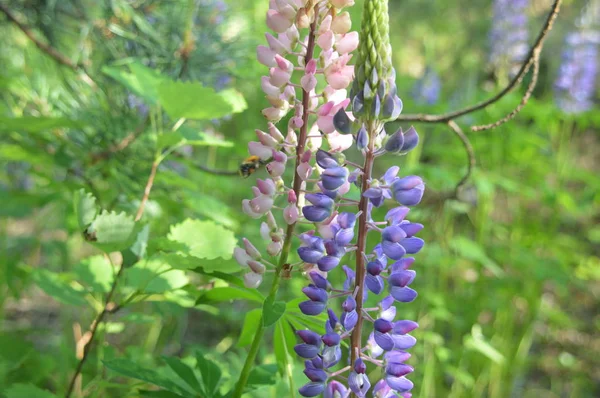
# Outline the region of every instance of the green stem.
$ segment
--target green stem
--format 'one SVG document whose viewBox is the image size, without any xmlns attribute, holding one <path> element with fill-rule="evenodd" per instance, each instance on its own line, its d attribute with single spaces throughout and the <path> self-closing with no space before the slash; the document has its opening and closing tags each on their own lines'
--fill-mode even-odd
<svg viewBox="0 0 600 398">
<path fill-rule="evenodd" d="M 249 375 L 253 366 L 265 332 L 261 316 L 258 327 L 239 379 L 235 387 L 232 398 L 240 398 L 247 383 Z M 303 108 L 303 122 L 298 139 L 298 145 L 296 149 L 295 175 L 292 189 L 299 198 L 301 191 L 302 180 L 297 172 L 301 156 L 304 152 L 306 139 L 308 132 L 308 124 L 310 101 L 310 93 L 303 90 L 303 96 L 302 100 Z M 274 301 L 281 281 L 281 276 L 284 266 L 287 262 L 295 229 L 297 223 L 288 225 L 282 250 L 272 284 L 271 289 L 266 301 Z M 312 59 L 315 46 L 315 34 L 317 22 L 317 15 L 315 12 L 315 20 L 311 23 L 309 32 L 307 50 L 305 60 L 305 66 Z M 295 391 L 292 385 L 290 385 L 290 391 L 291 397 L 295 397 Z"/>
</svg>

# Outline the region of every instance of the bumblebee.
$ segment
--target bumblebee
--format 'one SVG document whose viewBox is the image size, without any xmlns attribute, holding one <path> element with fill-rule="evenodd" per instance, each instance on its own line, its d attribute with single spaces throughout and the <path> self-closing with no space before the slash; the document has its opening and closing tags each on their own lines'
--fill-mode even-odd
<svg viewBox="0 0 600 398">
<path fill-rule="evenodd" d="M 246 178 L 252 174 L 263 165 L 267 164 L 271 160 L 262 160 L 257 156 L 250 156 L 242 162 L 239 168 L 239 173 L 241 177 Z"/>
</svg>

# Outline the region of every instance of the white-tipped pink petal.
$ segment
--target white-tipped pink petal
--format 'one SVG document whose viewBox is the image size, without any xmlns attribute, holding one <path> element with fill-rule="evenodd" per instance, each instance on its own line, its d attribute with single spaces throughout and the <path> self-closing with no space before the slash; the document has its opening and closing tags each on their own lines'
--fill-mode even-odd
<svg viewBox="0 0 600 398">
<path fill-rule="evenodd" d="M 284 141 L 284 137 L 282 134 L 273 123 L 268 123 L 268 129 L 269 133 L 271 136 L 272 137 L 279 142 L 283 142 Z"/>
<path fill-rule="evenodd" d="M 274 177 L 279 177 L 284 174 L 285 170 L 285 163 L 279 162 L 273 161 L 275 162 L 271 162 L 266 165 L 267 172 L 268 172 L 270 176 Z"/>
<path fill-rule="evenodd" d="M 276 256 L 280 253 L 283 246 L 282 242 L 278 242 L 272 241 L 274 242 L 270 242 L 267 246 L 267 253 L 272 256 Z"/>
<path fill-rule="evenodd" d="M 266 76 L 262 76 L 261 79 L 261 87 L 263 91 L 267 96 L 276 98 L 280 95 L 282 90 L 278 87 L 275 86 L 270 83 L 270 78 Z"/>
<path fill-rule="evenodd" d="M 257 129 L 255 132 L 261 144 L 273 148 L 277 147 L 278 143 L 273 137 L 266 133 L 262 131 Z"/>
<path fill-rule="evenodd" d="M 270 240 L 271 239 L 270 236 L 271 230 L 267 223 L 266 222 L 262 222 L 260 228 L 260 233 L 262 238 L 266 241 Z"/>
<path fill-rule="evenodd" d="M 248 261 L 251 261 L 252 259 L 246 252 L 245 250 L 240 247 L 235 247 L 233 254 L 234 257 L 237 263 L 242 267 L 248 267 Z"/>
<path fill-rule="evenodd" d="M 297 221 L 299 214 L 297 206 L 294 204 L 290 204 L 284 208 L 283 215 L 285 222 L 289 225 L 293 224 Z"/>
<path fill-rule="evenodd" d="M 284 54 L 290 51 L 289 50 L 280 40 L 269 33 L 266 33 L 265 36 L 270 48 L 274 53 L 273 57 L 274 55 L 275 57 L 275 53 L 280 54 Z"/>
<path fill-rule="evenodd" d="M 266 108 L 262 110 L 262 113 L 265 118 L 270 121 L 276 122 L 280 120 L 285 116 L 287 110 L 283 109 L 274 107 L 269 107 L 271 108 Z"/>
<path fill-rule="evenodd" d="M 269 67 L 273 67 L 276 66 L 275 58 L 276 52 L 265 46 L 259 45 L 257 48 L 257 58 L 260 63 L 264 65 Z"/>
<path fill-rule="evenodd" d="M 301 180 L 303 180 L 303 181 L 308 179 L 312 173 L 313 169 L 310 165 L 309 163 L 301 163 L 297 168 L 297 172 Z"/>
<path fill-rule="evenodd" d="M 258 288 L 262 282 L 263 278 L 262 274 L 257 274 L 253 272 L 250 272 L 245 274 L 243 278 L 244 280 L 244 285 L 248 288 Z"/>
<path fill-rule="evenodd" d="M 317 80 L 314 74 L 307 74 L 302 77 L 300 82 L 302 87 L 305 91 L 309 92 L 315 89 L 317 85 Z"/>
<path fill-rule="evenodd" d="M 278 33 L 282 33 L 292 26 L 293 20 L 288 18 L 281 13 L 275 10 L 267 10 L 267 18 L 266 22 L 268 27 L 274 31 Z"/>
<path fill-rule="evenodd" d="M 264 145 L 262 143 L 253 141 L 248 143 L 248 149 L 250 154 L 256 156 L 257 156 L 262 159 L 265 160 L 270 158 L 272 154 L 272 148 Z"/>
<path fill-rule="evenodd" d="M 274 202 L 272 197 L 264 195 L 258 197 L 251 200 L 249 204 L 252 211 L 257 214 L 263 214 L 270 210 L 273 206 Z"/>
<path fill-rule="evenodd" d="M 317 39 L 317 45 L 321 48 L 326 51 L 331 49 L 334 45 L 335 39 L 333 31 L 329 30 L 321 34 Z"/>
<path fill-rule="evenodd" d="M 263 216 L 261 213 L 257 213 L 255 212 L 250 204 L 250 200 L 246 199 L 245 198 L 242 202 L 242 208 L 245 214 L 246 214 L 252 218 L 257 219 Z"/>
<path fill-rule="evenodd" d="M 342 152 L 346 150 L 352 146 L 353 142 L 353 136 L 350 134 L 341 134 L 336 131 L 331 133 L 326 136 L 328 143 L 332 152 Z"/>
<path fill-rule="evenodd" d="M 335 47 L 339 54 L 344 54 L 349 53 L 353 51 L 358 47 L 359 41 L 359 36 L 358 32 L 349 32 L 337 40 L 335 44 Z"/>
</svg>

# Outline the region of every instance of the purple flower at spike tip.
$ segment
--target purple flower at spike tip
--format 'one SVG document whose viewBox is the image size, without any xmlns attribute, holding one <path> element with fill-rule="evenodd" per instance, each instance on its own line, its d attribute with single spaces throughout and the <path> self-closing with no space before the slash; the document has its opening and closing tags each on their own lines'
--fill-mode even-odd
<svg viewBox="0 0 600 398">
<path fill-rule="evenodd" d="M 351 296 L 349 296 L 342 305 L 343 311 L 341 319 L 341 323 L 346 330 L 352 330 L 356 324 L 358 320 L 358 315 L 356 311 L 356 303 L 355 299 Z"/>
</svg>

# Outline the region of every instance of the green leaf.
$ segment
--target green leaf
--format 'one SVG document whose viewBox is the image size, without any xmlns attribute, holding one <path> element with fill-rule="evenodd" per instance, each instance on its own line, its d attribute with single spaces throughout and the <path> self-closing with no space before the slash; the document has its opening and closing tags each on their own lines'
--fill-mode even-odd
<svg viewBox="0 0 600 398">
<path fill-rule="evenodd" d="M 45 269 L 36 268 L 32 272 L 32 277 L 35 282 L 44 292 L 62 303 L 78 306 L 84 306 L 88 304 L 85 298 L 86 293 L 84 291 L 76 289 L 72 286 L 61 276 Z"/>
<path fill-rule="evenodd" d="M 164 81 L 158 87 L 158 94 L 160 103 L 170 117 L 174 119 L 182 118 L 203 120 L 212 119 L 216 119 L 232 113 L 234 108 L 231 104 L 224 99 L 212 88 L 206 87 L 199 83 L 193 83 L 168 81 Z"/>
<path fill-rule="evenodd" d="M 181 140 L 184 144 L 196 146 L 205 146 L 228 147 L 233 147 L 234 143 L 230 141 L 226 141 L 209 134 L 197 130 L 197 129 L 187 126 L 182 126 L 178 131 L 181 137 Z"/>
<path fill-rule="evenodd" d="M 55 398 L 56 395 L 48 391 L 40 389 L 31 384 L 12 384 L 8 389 L 4 391 L 4 396 L 7 398 Z"/>
<path fill-rule="evenodd" d="M 96 204 L 96 199 L 91 193 L 87 193 L 82 189 L 75 192 L 73 200 L 75 213 L 80 227 L 82 231 L 90 225 L 93 221 L 98 211 Z"/>
<path fill-rule="evenodd" d="M 254 335 L 260 324 L 261 318 L 261 309 L 254 309 L 254 310 L 247 312 L 244 321 L 240 335 L 237 344 L 238 347 L 243 347 L 249 345 L 252 341 Z"/>
<path fill-rule="evenodd" d="M 168 391 L 186 396 L 190 393 L 184 389 L 173 382 L 167 377 L 160 374 L 154 370 L 141 367 L 139 364 L 128 359 L 123 358 L 119 358 L 108 361 L 103 361 L 104 365 L 109 369 L 125 376 L 150 383 L 165 389 Z"/>
<path fill-rule="evenodd" d="M 472 326 L 472 331 L 470 336 L 465 336 L 464 341 L 464 347 L 473 350 L 477 351 L 492 361 L 498 364 L 501 364 L 505 362 L 505 356 L 489 343 L 482 334 L 482 330 L 481 326 L 476 324 Z"/>
<path fill-rule="evenodd" d="M 204 357 L 202 352 L 198 351 L 196 354 L 197 363 L 197 367 L 200 373 L 201 373 L 204 389 L 207 395 L 207 398 L 213 397 L 218 385 L 221 378 L 221 371 L 219 367 L 212 361 Z"/>
<path fill-rule="evenodd" d="M 182 362 L 179 358 L 175 357 L 163 357 L 163 359 L 172 370 L 190 387 L 195 391 L 202 392 L 203 390 L 195 375 L 193 370 L 189 366 Z"/>
<path fill-rule="evenodd" d="M 504 275 L 504 270 L 495 262 L 487 256 L 483 248 L 478 243 L 463 236 L 457 236 L 450 242 L 451 248 L 464 258 L 480 263 L 497 277 L 500 277 Z"/>
<path fill-rule="evenodd" d="M 274 385 L 277 380 L 276 376 L 277 372 L 277 365 L 273 364 L 268 364 L 266 365 L 261 365 L 253 368 L 249 375 L 247 384 L 250 386 L 255 386 Z"/>
<path fill-rule="evenodd" d="M 41 117 L 25 116 L 16 118 L 0 117 L 0 132 L 24 131 L 30 133 L 38 133 L 46 130 L 58 128 L 79 128 L 83 125 L 77 121 L 62 117 Z"/>
<path fill-rule="evenodd" d="M 230 88 L 221 91 L 218 93 L 220 97 L 232 106 L 232 113 L 238 113 L 242 112 L 248 108 L 248 105 L 242 94 L 238 91 L 232 88 Z"/>
<path fill-rule="evenodd" d="M 114 270 L 111 264 L 105 256 L 98 255 L 98 256 L 89 257 L 83 260 L 73 268 L 79 282 L 90 287 L 90 292 L 101 292 L 105 293 L 110 290 L 114 277 Z"/>
<path fill-rule="evenodd" d="M 149 225 L 145 225 L 137 234 L 136 239 L 132 246 L 131 245 L 131 250 L 138 258 L 142 258 L 146 256 L 147 249 L 150 229 Z"/>
<path fill-rule="evenodd" d="M 159 72 L 143 65 L 140 63 L 136 62 L 128 65 L 129 72 L 124 67 L 108 66 L 104 66 L 101 71 L 108 75 L 123 85 L 131 91 L 151 104 L 157 104 L 159 96 L 157 89 L 160 84 L 164 81 L 169 81 L 168 77 L 163 75 Z"/>
<path fill-rule="evenodd" d="M 276 362 L 281 375 L 285 375 L 287 371 L 291 372 L 290 351 L 296 343 L 296 338 L 292 329 L 285 317 L 283 317 L 276 323 L 274 337 L 274 353 L 277 360 Z"/>
<path fill-rule="evenodd" d="M 119 213 L 113 212 L 109 212 L 105 210 L 95 218 L 85 232 L 86 239 L 105 251 L 119 251 L 129 247 L 132 243 L 136 236 L 134 233 L 135 223 L 132 217 L 123 212 Z"/>
<path fill-rule="evenodd" d="M 141 260 L 125 271 L 126 280 L 127 285 L 134 288 L 140 292 L 158 294 L 168 291 L 178 289 L 188 284 L 189 280 L 184 271 L 174 269 L 168 264 L 158 258 L 151 258 L 153 259 Z"/>
<path fill-rule="evenodd" d="M 173 392 L 163 390 L 159 391 L 151 391 L 141 390 L 137 392 L 139 393 L 141 397 L 154 398 L 185 398 L 189 397 L 189 395 L 185 395 L 185 396 L 177 394 Z"/>
<path fill-rule="evenodd" d="M 265 300 L 263 306 L 263 323 L 264 327 L 268 327 L 276 323 L 286 311 L 286 302 L 282 301 Z"/>
<path fill-rule="evenodd" d="M 220 257 L 224 259 L 230 259 L 236 244 L 236 240 L 233 232 L 224 228 L 211 221 L 204 221 L 188 219 L 181 223 L 173 226 L 172 225 L 169 233 L 168 238 L 173 241 L 185 244 L 187 247 L 190 255 L 200 258 L 209 259 L 215 259 Z"/>
<path fill-rule="evenodd" d="M 214 302 L 220 302 L 236 300 L 250 300 L 258 303 L 262 303 L 264 299 L 260 293 L 258 295 L 256 290 L 236 287 L 219 287 L 208 290 L 198 299 L 197 304 L 202 304 Z"/>
</svg>

